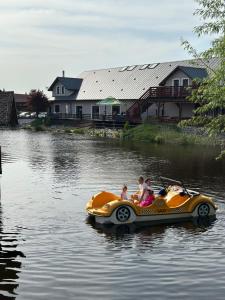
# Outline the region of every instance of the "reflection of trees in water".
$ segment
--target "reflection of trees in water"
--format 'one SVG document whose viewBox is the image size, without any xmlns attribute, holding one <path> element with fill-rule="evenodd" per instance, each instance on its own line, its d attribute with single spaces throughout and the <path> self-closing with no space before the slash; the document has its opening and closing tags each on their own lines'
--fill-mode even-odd
<svg viewBox="0 0 225 300">
<path fill-rule="evenodd" d="M 54 177 L 60 179 L 60 183 L 62 181 L 73 180 L 77 178 L 80 171 L 80 167 L 78 155 L 78 150 L 76 146 L 75 145 L 75 141 L 71 142 L 68 142 L 68 144 L 64 144 L 66 143 L 61 141 L 61 142 L 57 140 L 53 143 L 52 144 L 52 160 L 53 168 L 55 176 Z"/>
<path fill-rule="evenodd" d="M 218 147 L 194 145 L 189 145 L 185 146 L 168 144 L 162 145 L 139 143 L 124 143 L 120 145 L 124 150 L 129 152 L 132 151 L 139 154 L 139 158 L 138 159 L 143 169 L 143 175 L 152 176 L 155 181 L 158 181 L 158 176 L 164 176 L 182 180 L 194 188 L 202 187 L 206 187 L 208 191 L 224 191 L 225 161 L 216 161 L 215 158 L 218 154 L 220 150 Z"/>
<path fill-rule="evenodd" d="M 60 177 L 61 180 L 67 180 L 73 176 L 77 176 L 79 168 L 78 148 L 80 147 L 76 144 L 80 141 L 66 135 L 56 134 L 56 135 L 48 133 L 46 134 L 32 133 L 27 136 L 27 144 L 28 156 L 29 162 L 32 168 L 39 171 L 42 170 L 52 170 L 55 178 Z"/>
<path fill-rule="evenodd" d="M 26 256 L 20 251 L 16 250 L 17 246 L 17 240 L 16 235 L 19 233 L 11 232 L 4 232 L 3 227 L 2 220 L 2 216 L 1 205 L 0 208 L 0 300 L 9 299 L 15 299 L 16 295 L 15 291 L 19 285 L 17 282 L 19 272 L 20 273 L 19 269 L 21 268 L 21 262 L 18 261 L 18 258 Z"/>
</svg>

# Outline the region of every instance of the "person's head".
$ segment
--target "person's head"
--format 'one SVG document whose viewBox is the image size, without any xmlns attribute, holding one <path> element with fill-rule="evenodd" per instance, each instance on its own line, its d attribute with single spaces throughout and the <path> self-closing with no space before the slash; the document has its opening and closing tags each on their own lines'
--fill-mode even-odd
<svg viewBox="0 0 225 300">
<path fill-rule="evenodd" d="M 147 185 L 151 185 L 151 179 L 149 178 L 148 177 L 145 181 L 145 182 Z"/>
<path fill-rule="evenodd" d="M 123 185 L 123 189 L 122 187 L 123 192 L 126 192 L 127 190 L 127 185 Z"/>
<path fill-rule="evenodd" d="M 142 176 L 140 176 L 138 180 L 139 185 L 140 184 L 143 184 L 144 182 L 144 177 Z"/>
</svg>

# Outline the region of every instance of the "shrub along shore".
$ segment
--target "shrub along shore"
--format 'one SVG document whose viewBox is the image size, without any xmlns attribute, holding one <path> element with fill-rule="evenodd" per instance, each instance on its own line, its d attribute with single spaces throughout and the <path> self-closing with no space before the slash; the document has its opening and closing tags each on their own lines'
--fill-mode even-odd
<svg viewBox="0 0 225 300">
<path fill-rule="evenodd" d="M 32 125 L 27 125 L 22 128 L 37 131 L 49 131 L 57 133 L 78 134 L 86 135 L 96 137 L 111 138 L 124 140 L 130 141 L 161 144 L 170 144 L 193 145 L 221 145 L 224 139 L 216 137 L 209 137 L 203 130 L 199 129 L 193 129 L 181 128 L 177 125 L 151 124 L 143 124 L 133 127 L 135 126 L 130 127 L 129 124 L 125 124 L 124 129 L 111 129 L 107 128 L 99 129 L 87 127 L 82 128 L 66 127 L 61 126 L 57 127 L 49 126 L 48 120 L 37 119 L 30 124 Z"/>
</svg>

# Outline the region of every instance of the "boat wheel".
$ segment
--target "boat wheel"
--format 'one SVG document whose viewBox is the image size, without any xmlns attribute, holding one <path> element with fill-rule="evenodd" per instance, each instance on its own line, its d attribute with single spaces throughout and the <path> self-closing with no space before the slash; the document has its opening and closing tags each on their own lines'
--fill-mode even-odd
<svg viewBox="0 0 225 300">
<path fill-rule="evenodd" d="M 209 214 L 210 209 L 208 204 L 206 203 L 201 204 L 198 208 L 198 216 L 203 217 L 208 216 Z"/>
<path fill-rule="evenodd" d="M 119 222 L 126 222 L 130 217 L 130 209 L 126 206 L 122 206 L 118 208 L 116 213 L 116 217 Z"/>
</svg>

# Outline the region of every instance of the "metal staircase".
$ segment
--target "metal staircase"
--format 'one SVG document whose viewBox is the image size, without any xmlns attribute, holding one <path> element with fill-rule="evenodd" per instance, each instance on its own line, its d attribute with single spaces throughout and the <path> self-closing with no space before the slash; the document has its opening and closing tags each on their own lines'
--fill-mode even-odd
<svg viewBox="0 0 225 300">
<path fill-rule="evenodd" d="M 159 103 L 172 102 L 187 102 L 186 97 L 190 95 L 193 87 L 175 86 L 158 86 L 156 87 L 151 87 L 142 95 L 140 99 L 136 100 L 134 104 L 127 110 L 127 114 L 129 122 L 134 123 L 141 123 L 142 119 L 141 118 L 142 113 L 144 113 L 152 104 L 156 103 L 161 104 Z"/>
</svg>

